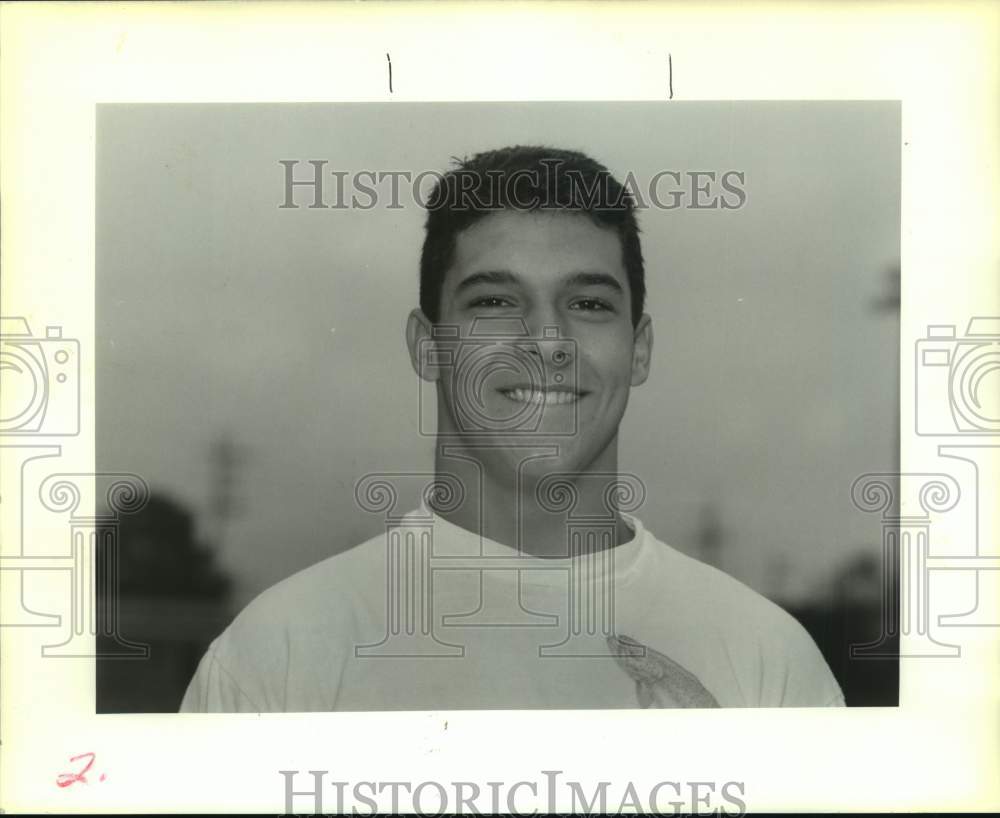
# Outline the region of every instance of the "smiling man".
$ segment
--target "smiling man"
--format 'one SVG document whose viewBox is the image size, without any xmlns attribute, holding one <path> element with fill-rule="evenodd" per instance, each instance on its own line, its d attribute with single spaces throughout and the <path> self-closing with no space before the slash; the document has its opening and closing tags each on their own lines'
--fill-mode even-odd
<svg viewBox="0 0 1000 818">
<path fill-rule="evenodd" d="M 650 316 L 635 313 L 632 291 L 642 292 L 642 280 L 634 274 L 630 283 L 618 231 L 589 217 L 548 209 L 531 211 L 499 210 L 457 233 L 451 260 L 441 263 L 435 248 L 437 210 L 428 217 L 429 247 L 424 256 L 424 282 L 433 278 L 433 269 L 445 269 L 440 285 L 428 284 L 422 289 L 422 308 L 411 312 L 406 335 L 417 373 L 438 383 L 437 473 L 456 474 L 464 485 L 483 487 L 449 516 L 456 524 L 494 540 L 517 545 L 521 552 L 547 556 L 566 554 L 566 517 L 541 508 L 533 488 L 541 476 L 557 472 L 582 477 L 590 473 L 613 479 L 617 474 L 617 432 L 632 387 L 646 380 L 652 343 Z M 422 341 L 433 339 L 435 325 L 457 330 L 457 340 L 450 342 L 456 363 L 444 372 L 421 364 Z M 609 480 L 572 480 L 574 492 L 587 494 L 576 505 L 577 514 L 600 508 Z M 496 420 L 490 429 L 467 420 L 478 403 L 486 417 Z M 479 364 L 483 379 L 471 384 L 465 373 Z M 627 540 L 625 525 L 618 519 L 621 542 Z M 540 457 L 546 444 L 554 449 Z M 479 360 L 462 360 L 462 353 Z"/>
<path fill-rule="evenodd" d="M 413 367 L 436 404 L 435 465 L 418 508 L 393 516 L 397 487 L 414 476 L 385 474 L 357 484 L 361 505 L 386 512 L 386 533 L 290 577 L 256 598 L 210 647 L 184 697 L 184 711 L 264 711 L 682 707 L 843 705 L 842 693 L 812 640 L 790 615 L 729 576 L 679 553 L 654 537 L 635 513 L 646 499 L 642 480 L 618 469 L 618 431 L 632 390 L 647 380 L 653 348 L 652 321 L 644 311 L 644 267 L 633 200 L 605 167 L 577 151 L 520 146 L 478 154 L 442 176 L 430 199 L 420 271 L 420 305 L 408 316 L 406 339 Z"/>
</svg>

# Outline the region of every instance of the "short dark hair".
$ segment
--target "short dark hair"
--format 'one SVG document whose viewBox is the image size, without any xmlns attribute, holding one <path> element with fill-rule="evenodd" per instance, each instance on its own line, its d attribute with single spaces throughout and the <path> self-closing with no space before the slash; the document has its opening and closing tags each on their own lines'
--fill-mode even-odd
<svg viewBox="0 0 1000 818">
<path fill-rule="evenodd" d="M 455 167 L 440 176 L 427 201 L 426 233 L 420 261 L 420 307 L 432 322 L 438 321 L 443 280 L 454 259 L 457 235 L 492 212 L 510 210 L 529 212 L 558 210 L 587 215 L 597 226 L 615 230 L 621 243 L 623 262 L 631 294 L 631 315 L 633 326 L 637 325 L 643 311 L 645 296 L 644 268 L 634 201 L 627 189 L 604 166 L 581 152 L 542 146 L 518 145 L 479 153 L 463 160 L 453 158 Z"/>
</svg>

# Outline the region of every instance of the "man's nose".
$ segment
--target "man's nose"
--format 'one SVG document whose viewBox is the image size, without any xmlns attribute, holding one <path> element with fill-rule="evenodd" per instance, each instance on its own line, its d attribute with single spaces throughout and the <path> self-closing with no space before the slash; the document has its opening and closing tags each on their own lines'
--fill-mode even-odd
<svg viewBox="0 0 1000 818">
<path fill-rule="evenodd" d="M 575 348 L 571 340 L 553 333 L 547 337 L 543 334 L 538 344 L 538 350 L 543 359 L 545 365 L 555 370 L 559 370 L 569 366 L 573 359 Z"/>
<path fill-rule="evenodd" d="M 545 365 L 557 370 L 567 366 L 572 362 L 575 351 L 575 345 L 572 339 L 567 338 L 563 327 L 555 314 L 535 315 L 528 325 L 532 341 L 530 346 L 533 353 L 541 357 Z"/>
</svg>

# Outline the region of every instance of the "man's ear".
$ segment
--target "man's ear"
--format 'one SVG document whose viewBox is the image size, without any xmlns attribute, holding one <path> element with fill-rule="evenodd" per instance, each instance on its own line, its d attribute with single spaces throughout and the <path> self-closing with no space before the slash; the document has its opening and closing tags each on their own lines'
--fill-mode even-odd
<svg viewBox="0 0 1000 818">
<path fill-rule="evenodd" d="M 644 383 L 648 377 L 650 367 L 653 342 L 652 322 L 650 316 L 644 313 L 641 317 L 634 331 L 632 362 L 631 385 L 638 386 Z"/>
<path fill-rule="evenodd" d="M 432 329 L 433 325 L 420 308 L 415 308 L 409 313 L 406 329 L 406 340 L 411 360 L 411 364 L 418 376 L 427 381 L 437 381 L 440 376 L 439 368 L 430 364 L 435 358 L 430 352 L 433 342 Z"/>
</svg>

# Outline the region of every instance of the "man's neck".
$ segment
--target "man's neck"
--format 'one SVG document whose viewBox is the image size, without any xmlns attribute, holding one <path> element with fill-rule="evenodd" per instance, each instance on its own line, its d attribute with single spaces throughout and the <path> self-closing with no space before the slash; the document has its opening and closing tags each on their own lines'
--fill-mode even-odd
<svg viewBox="0 0 1000 818">
<path fill-rule="evenodd" d="M 435 460 L 435 474 L 458 480 L 463 488 L 464 500 L 455 508 L 430 508 L 445 520 L 475 534 L 537 557 L 564 557 L 590 550 L 596 551 L 626 543 L 634 536 L 615 506 L 612 485 L 617 479 L 617 440 L 613 440 L 602 455 L 585 471 L 571 477 L 561 473 L 547 473 L 544 468 L 522 469 L 512 466 L 509 474 L 495 475 L 476 455 L 475 448 L 437 444 Z M 571 553 L 569 545 L 572 518 L 587 518 L 589 530 L 600 529 L 603 521 L 609 537 L 581 538 Z M 525 461 L 545 464 L 544 446 L 539 446 L 534 458 L 526 451 Z"/>
</svg>

